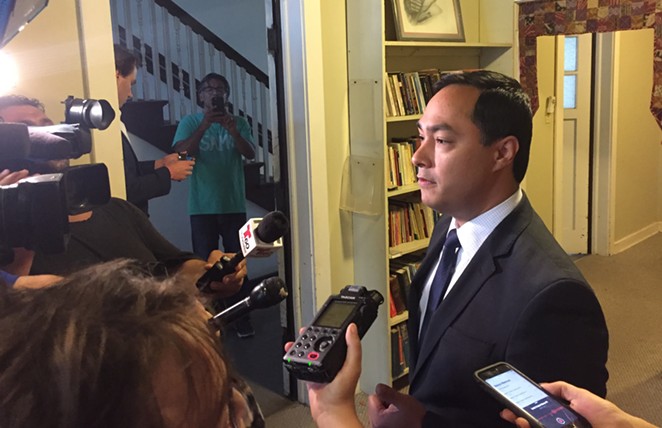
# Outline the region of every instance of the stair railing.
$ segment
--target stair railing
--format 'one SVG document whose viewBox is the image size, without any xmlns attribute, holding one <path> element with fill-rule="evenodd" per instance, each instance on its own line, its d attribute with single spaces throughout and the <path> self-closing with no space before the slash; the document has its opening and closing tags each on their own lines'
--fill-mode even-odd
<svg viewBox="0 0 662 428">
<path fill-rule="evenodd" d="M 111 0 L 114 42 L 141 53 L 144 68 L 138 73 L 137 82 L 133 91 L 135 99 L 168 101 L 164 114 L 165 122 L 172 124 L 178 123 L 186 115 L 203 111 L 195 92 L 203 76 L 211 72 L 223 75 L 229 82 L 231 88 L 228 108 L 231 113 L 244 117 L 251 126 L 256 147 L 256 162 L 264 162 L 262 180 L 273 181 L 274 176 L 272 132 L 269 128 L 269 83 L 267 75 L 190 15 L 170 0 Z"/>
</svg>

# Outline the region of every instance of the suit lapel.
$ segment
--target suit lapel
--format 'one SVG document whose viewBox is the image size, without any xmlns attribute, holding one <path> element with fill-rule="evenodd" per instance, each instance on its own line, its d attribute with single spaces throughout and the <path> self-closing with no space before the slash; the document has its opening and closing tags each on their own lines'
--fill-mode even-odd
<svg viewBox="0 0 662 428">
<path fill-rule="evenodd" d="M 514 244 L 515 240 L 519 236 L 531 219 L 532 209 L 525 194 L 519 206 L 502 221 L 483 244 L 432 317 L 427 331 L 420 344 L 418 340 L 418 329 L 416 324 L 414 339 L 415 347 L 412 354 L 417 357 L 413 360 L 413 369 L 410 375 L 410 385 L 413 385 L 421 368 L 436 350 L 439 342 L 452 322 L 459 316 L 496 270 L 496 259 L 508 253 Z M 425 278 L 417 278 L 421 283 L 417 284 L 416 293 L 419 299 Z M 418 322 L 421 317 L 416 304 L 414 321 Z M 443 243 L 434 250 L 438 257 L 430 257 L 437 260 Z M 430 269 L 426 269 L 426 278 Z"/>
</svg>

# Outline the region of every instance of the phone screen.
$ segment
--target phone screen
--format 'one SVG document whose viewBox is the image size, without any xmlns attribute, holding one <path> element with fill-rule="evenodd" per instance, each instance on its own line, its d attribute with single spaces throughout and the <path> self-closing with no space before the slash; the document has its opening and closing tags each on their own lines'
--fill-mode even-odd
<svg viewBox="0 0 662 428">
<path fill-rule="evenodd" d="M 528 413 L 540 422 L 544 428 L 573 426 L 581 421 L 576 414 L 530 381 L 514 370 L 509 369 L 492 377 L 483 380 L 509 401 Z"/>
</svg>

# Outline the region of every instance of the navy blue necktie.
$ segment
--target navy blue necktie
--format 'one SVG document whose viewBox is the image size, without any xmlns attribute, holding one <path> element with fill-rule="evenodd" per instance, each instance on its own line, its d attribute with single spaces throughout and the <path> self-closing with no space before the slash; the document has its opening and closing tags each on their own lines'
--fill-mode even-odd
<svg viewBox="0 0 662 428">
<path fill-rule="evenodd" d="M 455 269 L 458 251 L 461 246 L 455 228 L 448 233 L 443 249 L 441 260 L 431 284 L 423 323 L 420 336 L 421 338 L 425 334 L 430 319 L 442 300 L 449 285 Z"/>
</svg>

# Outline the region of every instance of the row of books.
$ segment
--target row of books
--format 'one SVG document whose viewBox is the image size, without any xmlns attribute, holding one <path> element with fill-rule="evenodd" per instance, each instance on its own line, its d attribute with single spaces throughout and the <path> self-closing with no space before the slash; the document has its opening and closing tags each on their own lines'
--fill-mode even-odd
<svg viewBox="0 0 662 428">
<path fill-rule="evenodd" d="M 387 178 L 387 188 L 391 189 L 410 184 L 415 184 L 417 181 L 417 175 L 415 166 L 411 162 L 412 156 L 416 148 L 416 140 L 413 138 L 397 138 L 392 142 L 387 144 L 389 164 L 389 168 Z"/>
<path fill-rule="evenodd" d="M 389 201 L 389 246 L 392 247 L 408 242 L 424 239 L 430 237 L 433 229 L 435 220 L 433 210 L 419 202 L 407 202 L 391 199 Z"/>
<path fill-rule="evenodd" d="M 409 72 L 391 72 L 385 74 L 386 110 L 387 116 L 393 117 L 409 115 L 422 114 L 426 104 L 432 96 L 432 87 L 434 83 L 440 79 L 442 75 L 446 73 L 436 69 L 426 69 L 424 70 Z"/>
<path fill-rule="evenodd" d="M 407 325 L 406 323 L 401 323 L 392 327 L 390 332 L 391 336 L 391 351 L 392 373 L 392 377 L 394 378 L 401 377 L 409 367 L 409 341 Z"/>
<path fill-rule="evenodd" d="M 422 261 L 422 255 L 414 254 L 408 254 L 390 261 L 389 270 L 389 293 L 391 305 L 390 312 L 391 317 L 401 314 L 407 310 L 407 303 L 409 298 L 409 294 L 411 282 Z"/>
</svg>

